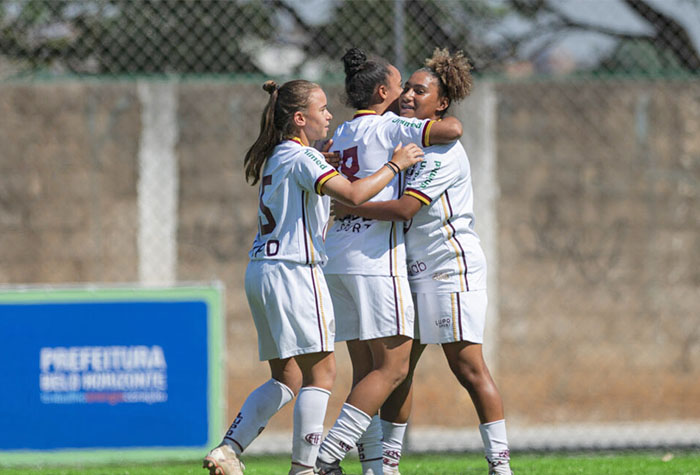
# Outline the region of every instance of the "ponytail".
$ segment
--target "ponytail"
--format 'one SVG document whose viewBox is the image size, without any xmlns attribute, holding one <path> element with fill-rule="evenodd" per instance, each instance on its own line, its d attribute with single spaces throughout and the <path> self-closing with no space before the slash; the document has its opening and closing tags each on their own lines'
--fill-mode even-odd
<svg viewBox="0 0 700 475">
<path fill-rule="evenodd" d="M 279 94 L 279 87 L 274 81 L 268 80 L 262 85 L 263 89 L 270 94 L 268 102 L 263 111 L 260 124 L 260 132 L 258 137 L 255 142 L 247 152 L 244 161 L 246 181 L 252 185 L 254 185 L 259 181 L 261 169 L 266 159 L 272 152 L 274 148 L 282 139 L 280 132 L 276 130 L 274 126 L 276 105 Z"/>
<path fill-rule="evenodd" d="M 342 58 L 345 74 L 345 87 L 346 105 L 358 109 L 366 109 L 370 104 L 376 90 L 379 85 L 388 85 L 387 78 L 389 74 L 389 63 L 385 60 L 381 58 L 377 58 L 369 59 L 363 51 L 358 48 L 350 48 Z"/>
<path fill-rule="evenodd" d="M 246 180 L 249 184 L 254 185 L 259 181 L 262 168 L 276 146 L 286 138 L 294 136 L 297 131 L 292 119 L 295 112 L 300 111 L 306 111 L 308 106 L 310 93 L 315 89 L 321 87 L 316 84 L 305 80 L 293 80 L 279 86 L 273 80 L 268 80 L 261 87 L 271 95 L 263 111 L 260 126 L 260 133 L 255 142 L 247 152 L 244 161 Z"/>
</svg>

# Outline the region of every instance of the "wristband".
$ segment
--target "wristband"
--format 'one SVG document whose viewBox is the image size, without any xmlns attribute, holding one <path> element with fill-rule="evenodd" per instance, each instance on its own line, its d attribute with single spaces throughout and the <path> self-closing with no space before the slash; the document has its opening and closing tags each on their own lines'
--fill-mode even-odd
<svg viewBox="0 0 700 475">
<path fill-rule="evenodd" d="M 397 171 L 392 167 L 389 164 L 389 162 L 385 163 L 384 166 L 388 168 L 393 174 L 395 176 L 397 175 Z"/>
<path fill-rule="evenodd" d="M 387 166 L 388 165 L 391 167 L 395 174 L 397 174 L 401 171 L 398 165 L 393 162 L 391 160 L 387 162 Z"/>
</svg>

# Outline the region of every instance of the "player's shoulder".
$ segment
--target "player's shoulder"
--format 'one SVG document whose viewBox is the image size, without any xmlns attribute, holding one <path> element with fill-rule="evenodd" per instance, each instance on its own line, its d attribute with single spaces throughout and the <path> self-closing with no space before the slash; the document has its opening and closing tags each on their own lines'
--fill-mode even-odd
<svg viewBox="0 0 700 475">
<path fill-rule="evenodd" d="M 424 119 L 411 118 L 407 117 L 402 117 L 390 111 L 386 111 L 381 117 L 383 122 L 390 125 L 398 127 L 409 127 L 418 128 L 422 127 L 426 120 Z"/>
<path fill-rule="evenodd" d="M 309 164 L 313 163 L 317 166 L 323 171 L 332 167 L 326 160 L 322 153 L 316 149 L 310 146 L 303 146 L 301 148 L 296 156 L 296 159 L 302 162 Z"/>
</svg>

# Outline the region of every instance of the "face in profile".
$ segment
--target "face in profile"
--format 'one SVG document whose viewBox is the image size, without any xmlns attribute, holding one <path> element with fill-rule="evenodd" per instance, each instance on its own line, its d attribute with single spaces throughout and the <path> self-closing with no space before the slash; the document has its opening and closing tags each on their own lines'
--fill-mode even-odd
<svg viewBox="0 0 700 475">
<path fill-rule="evenodd" d="M 386 101 L 390 104 L 387 109 L 398 114 L 398 100 L 403 90 L 401 74 L 395 66 L 389 64 L 388 69 L 388 74 L 386 80 L 387 96 Z"/>
<path fill-rule="evenodd" d="M 405 84 L 399 99 L 399 110 L 401 116 L 423 119 L 440 119 L 440 113 L 446 109 L 448 104 L 447 98 L 440 96 L 439 89 L 438 79 L 427 71 L 419 70 L 414 73 Z"/>
<path fill-rule="evenodd" d="M 320 88 L 316 88 L 310 93 L 309 100 L 309 104 L 307 109 L 303 114 L 306 120 L 306 124 L 302 127 L 309 141 L 313 141 L 320 140 L 326 137 L 328 132 L 330 123 L 332 116 L 327 107 L 327 99 L 324 91 Z"/>
</svg>

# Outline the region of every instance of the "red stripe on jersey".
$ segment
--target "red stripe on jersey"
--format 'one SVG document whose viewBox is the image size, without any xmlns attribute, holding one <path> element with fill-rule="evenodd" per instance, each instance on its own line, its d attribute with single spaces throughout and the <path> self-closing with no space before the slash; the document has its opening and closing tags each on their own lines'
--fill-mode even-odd
<svg viewBox="0 0 700 475">
<path fill-rule="evenodd" d="M 464 266 L 464 275 L 466 290 L 469 291 L 468 272 L 468 267 L 465 252 L 459 240 L 456 235 L 456 230 L 450 220 L 454 215 L 449 197 L 448 191 L 446 189 L 445 193 L 445 197 L 447 202 L 450 215 L 447 220 L 447 222 L 452 230 L 453 234 L 452 237 L 457 244 L 461 252 Z"/>
<path fill-rule="evenodd" d="M 435 121 L 433 120 L 429 120 L 425 126 L 424 126 L 422 134 L 422 145 L 424 148 L 430 146 L 429 140 L 429 136 L 430 130 L 432 126 Z"/>
<path fill-rule="evenodd" d="M 288 138 L 288 140 L 299 144 L 299 145 L 304 146 L 304 145 L 300 138 L 296 137 L 290 137 L 292 138 Z"/>
<path fill-rule="evenodd" d="M 314 187 L 315 190 L 318 195 L 322 195 L 322 188 L 325 183 L 331 178 L 339 174 L 336 169 L 332 169 L 320 176 L 316 181 Z"/>
<path fill-rule="evenodd" d="M 397 334 L 401 334 L 401 327 L 399 303 L 399 299 L 397 293 L 397 283 L 396 281 L 397 277 L 392 276 L 392 281 L 394 294 L 395 308 Z"/>
<path fill-rule="evenodd" d="M 414 188 L 409 187 L 405 190 L 404 194 L 409 194 L 407 195 L 412 196 L 417 199 L 421 202 L 426 205 L 430 205 L 432 203 L 432 199 L 429 196 Z"/>
<path fill-rule="evenodd" d="M 377 115 L 376 111 L 372 110 L 359 110 L 354 114 L 353 119 L 364 116 L 373 115 Z"/>
<path fill-rule="evenodd" d="M 462 321 L 461 308 L 461 303 L 460 294 L 456 292 L 457 307 L 458 313 L 457 317 L 457 322 L 459 330 L 459 341 L 463 341 Z"/>
<path fill-rule="evenodd" d="M 309 267 L 311 274 L 316 310 L 317 321 L 319 332 L 321 344 L 321 352 L 326 351 L 326 348 L 324 344 L 323 327 L 322 319 L 319 307 L 319 298 L 316 287 L 316 280 L 314 276 L 314 266 L 309 264 Z"/>
<path fill-rule="evenodd" d="M 302 190 L 301 193 L 301 201 L 302 221 L 304 240 L 304 244 L 306 255 L 306 264 L 310 264 L 309 251 L 309 245 L 307 237 L 308 232 L 307 231 L 306 215 L 305 204 L 306 192 Z"/>
</svg>

